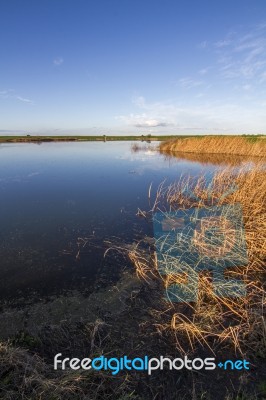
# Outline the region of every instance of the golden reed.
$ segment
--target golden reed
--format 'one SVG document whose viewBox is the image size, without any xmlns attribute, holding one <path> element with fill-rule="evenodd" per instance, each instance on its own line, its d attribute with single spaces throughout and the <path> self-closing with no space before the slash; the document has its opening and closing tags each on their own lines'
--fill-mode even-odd
<svg viewBox="0 0 266 400">
<path fill-rule="evenodd" d="M 266 157 L 266 137 L 261 137 L 223 136 L 200 136 L 198 137 L 184 138 L 163 142 L 159 145 L 162 152 L 180 152 L 189 153 L 212 154 L 242 155 L 253 156 Z"/>
</svg>

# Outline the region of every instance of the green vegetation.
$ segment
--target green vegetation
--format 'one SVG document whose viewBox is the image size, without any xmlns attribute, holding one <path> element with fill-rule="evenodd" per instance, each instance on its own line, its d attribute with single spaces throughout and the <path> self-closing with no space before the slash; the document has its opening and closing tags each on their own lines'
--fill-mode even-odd
<svg viewBox="0 0 266 400">
<path fill-rule="evenodd" d="M 157 141 L 157 140 L 161 141 L 168 140 L 180 137 L 184 137 L 185 136 L 171 135 L 166 135 L 162 136 L 150 135 L 125 136 L 109 136 L 105 135 L 99 136 L 80 136 L 76 135 L 64 136 L 34 136 L 27 135 L 23 136 L 0 136 L 0 143 L 3 142 L 46 142 L 69 141 L 104 141 L 102 142 L 109 141 Z"/>
</svg>

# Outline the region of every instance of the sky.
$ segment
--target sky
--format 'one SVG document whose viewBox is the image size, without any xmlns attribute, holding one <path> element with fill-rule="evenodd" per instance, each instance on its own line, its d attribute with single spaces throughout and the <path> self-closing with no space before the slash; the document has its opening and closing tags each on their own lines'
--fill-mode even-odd
<svg viewBox="0 0 266 400">
<path fill-rule="evenodd" d="M 0 135 L 11 134 L 78 134 L 82 135 L 125 134 L 203 134 L 266 133 L 266 0 L 258 0 L 85 0 L 0 0 Z"/>
</svg>

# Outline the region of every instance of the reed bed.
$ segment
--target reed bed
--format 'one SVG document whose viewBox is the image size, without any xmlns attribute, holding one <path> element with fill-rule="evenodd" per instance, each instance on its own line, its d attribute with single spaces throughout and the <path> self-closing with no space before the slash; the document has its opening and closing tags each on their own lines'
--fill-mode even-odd
<svg viewBox="0 0 266 400">
<path fill-rule="evenodd" d="M 163 212 L 217 206 L 241 204 L 242 208 L 246 245 L 247 243 L 248 263 L 244 265 L 233 265 L 225 271 L 227 291 L 234 292 L 235 288 L 232 279 L 237 279 L 244 283 L 246 288 L 246 295 L 219 296 L 215 294 L 210 270 L 198 275 L 194 272 L 194 267 L 182 274 L 177 260 L 173 260 L 172 256 L 166 254 L 160 263 L 164 262 L 164 273 L 160 273 L 156 252 L 147 257 L 145 262 L 142 254 L 140 262 L 137 253 L 130 257 L 135 265 L 138 276 L 147 279 L 157 274 L 157 279 L 161 281 L 166 289 L 187 282 L 187 275 L 190 275 L 190 290 L 197 288 L 197 301 L 172 302 L 170 298 L 166 304 L 166 308 L 171 303 L 172 307 L 168 322 L 162 323 L 158 321 L 157 327 L 161 332 L 170 331 L 174 333 L 177 350 L 185 355 L 190 351 L 196 351 L 199 347 L 207 349 L 213 353 L 222 349 L 242 354 L 250 353 L 251 357 L 266 356 L 266 323 L 265 319 L 266 299 L 265 292 L 266 270 L 266 192 L 265 165 L 261 164 L 251 170 L 247 168 L 235 169 L 226 169 L 215 174 L 211 182 L 206 180 L 203 175 L 196 180 L 189 177 L 181 177 L 179 181 L 169 186 L 161 184 L 158 189 L 152 212 L 158 211 Z M 230 241 L 230 227 L 224 225 L 225 233 Z M 202 247 L 202 254 L 206 253 L 206 247 Z M 229 220 L 231 215 L 223 215 Z M 176 268 L 172 267 L 176 263 Z"/>
<path fill-rule="evenodd" d="M 266 138 L 262 136 L 262 137 L 225 136 L 206 136 L 202 137 L 195 137 L 173 140 L 160 143 L 160 151 L 165 152 L 180 152 L 189 153 L 212 154 L 241 155 L 251 156 L 266 157 Z"/>
</svg>

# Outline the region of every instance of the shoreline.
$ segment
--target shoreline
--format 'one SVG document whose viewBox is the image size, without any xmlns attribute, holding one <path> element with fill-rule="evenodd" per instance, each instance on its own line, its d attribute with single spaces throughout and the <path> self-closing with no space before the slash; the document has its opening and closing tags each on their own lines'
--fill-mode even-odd
<svg viewBox="0 0 266 400">
<path fill-rule="evenodd" d="M 71 135 L 54 136 L 44 135 L 36 136 L 38 135 L 24 135 L 10 136 L 4 135 L 0 136 L 0 143 L 28 143 L 51 142 L 69 142 L 100 141 L 104 142 L 111 141 L 135 141 L 148 142 L 157 141 L 164 142 L 162 150 L 167 150 L 187 152 L 199 152 L 194 147 L 188 151 L 181 150 L 179 146 L 181 140 L 183 146 L 183 140 L 196 140 L 197 145 L 199 143 L 197 139 L 209 140 L 226 138 L 230 138 L 230 140 L 235 140 L 235 138 L 243 138 L 250 142 L 254 142 L 265 139 L 266 135 L 245 135 L 247 134 L 239 135 L 201 135 L 126 135 L 119 136 L 113 135 L 95 135 L 91 136 Z"/>
<path fill-rule="evenodd" d="M 157 136 L 142 135 L 136 136 L 115 136 L 111 135 L 109 136 L 105 135 L 99 136 L 74 136 L 76 135 L 68 136 L 45 136 L 28 135 L 24 136 L 0 136 L 0 143 L 10 143 L 41 142 L 68 142 L 99 141 L 105 142 L 110 141 L 140 141 L 144 142 L 157 141 L 162 141 L 180 138 L 184 136 L 173 135 Z"/>
</svg>

